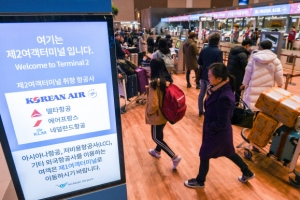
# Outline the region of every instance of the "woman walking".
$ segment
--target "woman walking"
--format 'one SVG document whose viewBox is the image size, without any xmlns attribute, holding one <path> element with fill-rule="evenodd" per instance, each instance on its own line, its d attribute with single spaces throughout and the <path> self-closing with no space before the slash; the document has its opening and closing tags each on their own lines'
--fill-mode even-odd
<svg viewBox="0 0 300 200">
<path fill-rule="evenodd" d="M 209 86 L 207 92 L 207 96 L 204 105 L 206 109 L 203 127 L 203 132 L 202 145 L 200 149 L 200 163 L 199 172 L 196 178 L 191 179 L 184 182 L 185 186 L 193 188 L 203 188 L 205 184 L 206 178 L 209 168 L 209 162 L 211 158 L 217 158 L 222 156 L 226 157 L 236 164 L 242 171 L 242 176 L 237 177 L 240 182 L 246 182 L 250 179 L 254 178 L 255 174 L 249 170 L 246 164 L 238 154 L 236 154 L 233 144 L 233 140 L 231 120 L 235 104 L 235 97 L 234 92 L 235 80 L 233 76 L 229 74 L 227 67 L 222 63 L 214 63 L 209 68 L 208 72 Z"/>
<path fill-rule="evenodd" d="M 152 138 L 156 145 L 155 149 L 149 149 L 149 154 L 157 158 L 161 158 L 161 149 L 172 159 L 172 169 L 176 169 L 177 166 L 181 160 L 181 156 L 175 154 L 163 139 L 164 135 L 163 130 L 167 122 L 167 120 L 163 115 L 160 109 L 162 105 L 163 97 L 165 90 L 173 81 L 170 75 L 167 70 L 163 59 L 159 58 L 155 58 L 151 60 L 150 65 L 151 72 L 150 79 L 151 79 L 149 87 L 149 93 L 147 98 L 146 109 L 145 118 L 146 116 L 146 124 L 151 124 L 151 130 Z"/>
</svg>

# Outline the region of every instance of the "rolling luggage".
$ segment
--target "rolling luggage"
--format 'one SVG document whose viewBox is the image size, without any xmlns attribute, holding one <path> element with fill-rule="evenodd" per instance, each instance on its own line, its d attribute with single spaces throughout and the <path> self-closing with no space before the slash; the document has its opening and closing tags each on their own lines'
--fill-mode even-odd
<svg viewBox="0 0 300 200">
<path fill-rule="evenodd" d="M 138 90 L 140 93 L 141 94 L 146 92 L 146 88 L 145 86 L 149 85 L 147 75 L 146 70 L 142 68 L 139 68 L 135 70 L 137 75 L 138 83 Z"/>
<path fill-rule="evenodd" d="M 138 91 L 137 76 L 136 74 L 131 74 L 133 75 L 127 75 L 126 91 L 127 95 L 127 99 L 131 98 L 138 95 Z"/>
<path fill-rule="evenodd" d="M 295 149 L 299 140 L 299 136 L 300 136 L 297 131 L 284 125 L 283 125 L 277 129 L 273 135 L 269 153 L 276 156 L 278 160 L 283 161 L 285 165 L 291 162 Z"/>
<path fill-rule="evenodd" d="M 132 53 L 130 56 L 130 61 L 133 62 L 137 67 L 138 65 L 138 54 L 136 53 Z"/>
</svg>

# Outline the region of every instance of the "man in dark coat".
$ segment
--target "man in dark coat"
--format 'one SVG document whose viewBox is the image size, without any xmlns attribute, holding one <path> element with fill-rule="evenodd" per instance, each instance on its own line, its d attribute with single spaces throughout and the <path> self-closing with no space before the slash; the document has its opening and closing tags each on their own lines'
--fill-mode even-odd
<svg viewBox="0 0 300 200">
<path fill-rule="evenodd" d="M 187 88 L 189 88 L 191 87 L 190 80 L 190 71 L 193 70 L 195 71 L 195 76 L 196 76 L 198 68 L 197 60 L 197 56 L 199 53 L 195 39 L 196 36 L 194 32 L 191 32 L 188 37 L 188 39 L 186 43 L 185 43 L 183 47 L 183 51 L 185 59 L 186 69 L 186 74 Z M 200 89 L 200 82 L 196 83 L 196 89 Z"/>
<path fill-rule="evenodd" d="M 236 77 L 236 82 L 235 86 L 236 92 L 240 97 L 241 93 L 240 87 L 242 84 L 243 78 L 245 73 L 245 69 L 247 65 L 248 61 L 248 58 L 250 54 L 250 51 L 249 51 L 252 44 L 252 41 L 249 39 L 247 39 L 242 42 L 242 46 L 236 46 L 232 48 L 231 47 L 230 53 L 228 58 L 228 62 L 227 66 L 230 73 L 231 74 Z M 239 101 L 239 97 L 236 97 L 237 102 Z"/>
<path fill-rule="evenodd" d="M 155 45 L 153 37 L 153 32 L 150 32 L 149 37 L 147 39 L 147 49 L 149 53 L 153 53 L 154 45 Z"/>
<path fill-rule="evenodd" d="M 125 59 L 125 53 L 122 48 L 120 42 L 120 37 L 119 33 L 115 33 L 115 41 L 116 55 L 117 59 Z"/>
<path fill-rule="evenodd" d="M 216 33 L 214 33 L 210 35 L 208 40 L 209 46 L 201 50 L 198 60 L 198 63 L 201 67 L 202 73 L 201 71 L 201 76 L 200 81 L 201 89 L 199 94 L 198 101 L 199 117 L 203 116 L 204 112 L 203 107 L 203 100 L 207 90 L 207 86 L 209 85 L 208 76 L 208 67 L 212 64 L 218 62 L 223 62 L 223 56 L 222 52 L 218 47 L 218 46 L 220 39 L 220 34 Z"/>
</svg>

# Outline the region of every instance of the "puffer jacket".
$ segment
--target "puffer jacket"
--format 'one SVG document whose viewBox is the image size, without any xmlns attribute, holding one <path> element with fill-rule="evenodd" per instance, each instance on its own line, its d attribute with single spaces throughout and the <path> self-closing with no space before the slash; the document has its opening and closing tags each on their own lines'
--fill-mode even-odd
<svg viewBox="0 0 300 200">
<path fill-rule="evenodd" d="M 230 53 L 228 57 L 228 64 L 227 64 L 230 74 L 234 75 L 236 79 L 236 90 L 239 91 L 239 88 L 242 84 L 243 78 L 245 73 L 245 69 L 247 65 L 248 61 L 248 57 L 250 53 L 244 47 L 240 46 L 236 46 L 232 48 L 231 47 Z"/>
<path fill-rule="evenodd" d="M 199 55 L 199 51 L 197 47 L 196 41 L 192 39 L 188 39 L 186 43 L 185 43 L 183 47 L 183 51 L 185 58 L 186 67 L 191 70 L 198 68 L 197 57 Z"/>
<path fill-rule="evenodd" d="M 264 91 L 274 86 L 275 86 L 275 82 L 280 88 L 283 84 L 283 69 L 280 61 L 274 53 L 270 50 L 263 50 L 251 55 L 250 59 L 248 63 L 243 81 L 243 86 L 244 84 L 245 88 L 243 99 L 252 111 L 260 111 L 254 106 L 260 94 Z"/>
</svg>

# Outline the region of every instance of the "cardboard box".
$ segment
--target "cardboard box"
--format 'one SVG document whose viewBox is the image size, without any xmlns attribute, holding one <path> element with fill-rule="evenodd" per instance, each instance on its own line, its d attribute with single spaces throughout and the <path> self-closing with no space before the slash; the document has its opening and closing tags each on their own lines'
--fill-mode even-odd
<svg viewBox="0 0 300 200">
<path fill-rule="evenodd" d="M 298 97 L 294 95 L 280 101 L 273 114 L 273 117 L 285 125 L 289 127 L 294 127 L 297 119 L 300 114 L 300 101 L 297 101 L 298 98 L 295 97 Z"/>
<path fill-rule="evenodd" d="M 250 142 L 262 148 L 266 146 L 268 143 L 278 124 L 278 122 L 273 118 L 261 112 L 257 115 L 251 131 L 247 138 L 248 138 Z"/>
<path fill-rule="evenodd" d="M 256 107 L 262 111 L 262 112 L 271 116 L 273 116 L 274 111 L 278 105 L 280 101 L 281 100 L 291 95 L 291 93 L 281 88 L 277 87 L 273 87 L 273 88 L 267 90 L 261 93 L 255 105 L 255 107 Z"/>
</svg>

